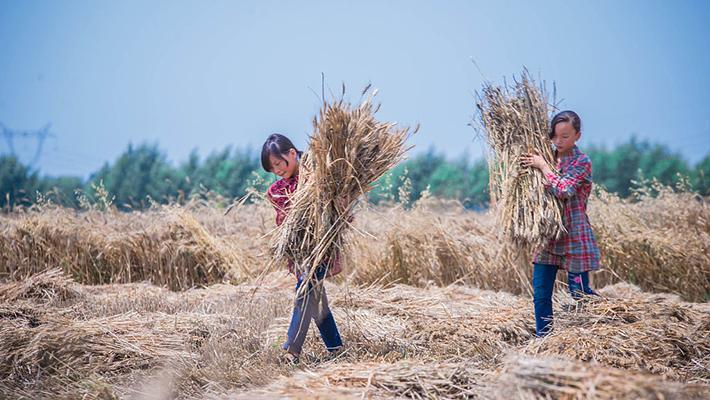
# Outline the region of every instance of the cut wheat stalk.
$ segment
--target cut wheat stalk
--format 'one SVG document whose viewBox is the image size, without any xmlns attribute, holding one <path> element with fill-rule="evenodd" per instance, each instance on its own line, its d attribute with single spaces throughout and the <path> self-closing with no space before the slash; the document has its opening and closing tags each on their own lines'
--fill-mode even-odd
<svg viewBox="0 0 710 400">
<path fill-rule="evenodd" d="M 521 169 L 520 164 L 520 156 L 525 153 L 538 153 L 554 168 L 554 155 L 546 135 L 549 129 L 550 106 L 548 104 L 548 96 L 544 85 L 537 86 L 526 70 L 512 85 L 497 86 L 489 82 L 485 83 L 481 92 L 477 94 L 477 106 L 479 117 L 491 154 L 489 162 L 491 201 L 496 206 L 499 223 L 505 236 L 516 245 L 538 247 L 544 244 L 550 239 L 557 239 L 566 232 L 562 220 L 561 203 L 544 189 L 544 175 L 538 169 Z"/>
<path fill-rule="evenodd" d="M 324 103 L 319 115 L 314 120 L 309 149 L 302 159 L 299 169 L 299 185 L 291 199 L 291 209 L 283 224 L 278 227 L 272 243 L 275 263 L 293 261 L 298 274 L 304 274 L 304 281 L 311 280 L 317 267 L 335 259 L 343 247 L 343 230 L 348 224 L 357 199 L 371 189 L 374 182 L 403 159 L 408 148 L 405 143 L 409 135 L 409 129 L 397 127 L 394 123 L 376 121 L 374 114 L 378 110 L 373 108 L 373 95 L 369 95 L 360 105 L 354 107 L 342 99 L 331 103 Z M 310 285 L 301 285 L 302 293 Z"/>
</svg>

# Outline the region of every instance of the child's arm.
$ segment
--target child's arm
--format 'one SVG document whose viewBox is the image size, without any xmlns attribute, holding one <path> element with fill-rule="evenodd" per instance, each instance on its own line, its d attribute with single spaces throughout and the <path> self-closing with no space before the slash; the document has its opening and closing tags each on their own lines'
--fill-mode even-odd
<svg viewBox="0 0 710 400">
<path fill-rule="evenodd" d="M 581 185 L 591 177 L 591 163 L 588 158 L 582 157 L 574 163 L 568 171 L 563 175 L 556 174 L 550 170 L 543 172 L 546 179 L 545 188 L 558 198 L 563 199 L 568 199 L 574 196 Z"/>
</svg>

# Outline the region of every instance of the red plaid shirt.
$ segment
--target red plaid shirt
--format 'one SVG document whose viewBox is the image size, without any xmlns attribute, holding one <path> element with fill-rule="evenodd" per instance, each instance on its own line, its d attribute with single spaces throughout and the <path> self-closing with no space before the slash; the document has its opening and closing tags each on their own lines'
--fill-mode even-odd
<svg viewBox="0 0 710 400">
<path fill-rule="evenodd" d="M 298 184 L 298 175 L 288 178 L 282 178 L 278 180 L 270 186 L 267 192 L 267 197 L 274 207 L 276 214 L 276 225 L 279 226 L 283 223 L 290 209 L 290 197 L 296 189 Z M 332 276 L 342 272 L 342 267 L 340 257 L 336 256 L 333 261 L 329 265 L 327 276 Z M 293 262 L 290 261 L 288 267 L 289 271 L 294 273 Z"/>
<path fill-rule="evenodd" d="M 267 193 L 267 197 L 274 207 L 276 212 L 276 225 L 278 226 L 282 224 L 285 219 L 290 208 L 290 196 L 296 190 L 298 183 L 298 175 L 288 178 L 282 178 L 278 180 L 270 186 Z"/>
<path fill-rule="evenodd" d="M 559 175 L 553 173 L 545 174 L 546 181 L 545 188 L 563 202 L 563 223 L 569 233 L 557 240 L 552 240 L 535 255 L 533 262 L 537 263 L 560 266 L 570 272 L 578 273 L 600 269 L 600 254 L 586 211 L 587 203 L 592 187 L 592 165 L 589 157 L 580 151 L 575 145 L 570 155 L 562 157 L 558 162 L 557 168 Z"/>
</svg>

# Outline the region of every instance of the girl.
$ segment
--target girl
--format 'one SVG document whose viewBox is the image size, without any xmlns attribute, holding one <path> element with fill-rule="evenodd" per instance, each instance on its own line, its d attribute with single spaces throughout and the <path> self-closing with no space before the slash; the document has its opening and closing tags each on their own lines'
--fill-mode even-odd
<svg viewBox="0 0 710 400">
<path fill-rule="evenodd" d="M 329 308 L 324 286 L 321 281 L 327 276 L 335 275 L 341 271 L 340 260 L 336 258 L 330 266 L 324 264 L 320 265 L 316 271 L 316 284 L 309 283 L 309 290 L 295 299 L 294 307 L 286 341 L 282 346 L 291 362 L 297 363 L 309 328 L 310 320 L 314 319 L 327 349 L 332 353 L 342 349 L 342 341 L 334 319 Z M 289 195 L 295 191 L 298 184 L 299 162 L 302 152 L 297 150 L 291 141 L 285 136 L 278 134 L 271 134 L 263 145 L 261 156 L 262 168 L 277 175 L 282 178 L 272 184 L 267 193 L 268 198 L 276 210 L 276 224 L 281 225 L 285 219 L 290 207 Z M 296 286 L 296 292 L 303 282 L 304 277 L 296 272 L 297 281 Z M 294 272 L 293 262 L 289 262 L 288 268 L 290 272 Z"/>
<path fill-rule="evenodd" d="M 589 272 L 600 269 L 600 254 L 586 213 L 587 201 L 592 188 L 592 166 L 589 157 L 580 151 L 575 143 L 581 138 L 581 119 L 574 111 L 563 111 L 554 116 L 548 134 L 555 149 L 555 159 L 559 173 L 555 173 L 541 156 L 534 154 L 524 154 L 521 158 L 521 165 L 540 169 L 546 178 L 545 186 L 548 191 L 563 201 L 563 221 L 568 233 L 560 239 L 551 241 L 534 256 L 533 271 L 533 289 L 537 336 L 545 336 L 552 329 L 552 293 L 558 267 L 568 271 L 568 284 L 572 297 L 577 300 L 586 295 L 597 295 L 589 286 Z"/>
</svg>

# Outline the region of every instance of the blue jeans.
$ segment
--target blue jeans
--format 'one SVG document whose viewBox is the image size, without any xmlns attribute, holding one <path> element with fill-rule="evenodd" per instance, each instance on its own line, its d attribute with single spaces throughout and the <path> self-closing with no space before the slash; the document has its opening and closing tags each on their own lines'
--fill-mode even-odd
<svg viewBox="0 0 710 400">
<path fill-rule="evenodd" d="M 322 281 L 326 272 L 326 266 L 321 264 L 316 271 L 315 276 L 318 283 L 309 282 L 309 289 L 300 296 L 295 299 L 293 313 L 288 331 L 287 340 L 282 346 L 282 348 L 294 354 L 300 354 L 309 328 L 311 319 L 315 321 L 316 325 L 320 331 L 321 337 L 329 351 L 333 351 L 342 346 L 342 341 L 334 319 L 328 305 L 328 301 Z M 296 292 L 304 281 L 302 276 L 298 278 L 296 286 Z"/>
<path fill-rule="evenodd" d="M 552 295 L 558 267 L 553 265 L 539 264 L 533 263 L 533 296 L 536 325 L 536 332 L 537 336 L 543 336 L 549 333 L 552 328 L 553 311 L 552 308 Z M 568 282 L 570 293 L 574 299 L 580 299 L 585 295 L 597 295 L 589 286 L 589 276 L 588 272 L 578 273 L 570 273 L 568 275 Z"/>
</svg>

